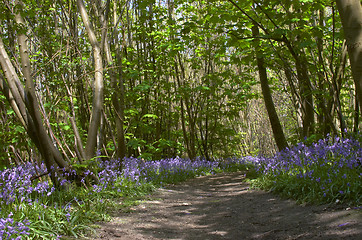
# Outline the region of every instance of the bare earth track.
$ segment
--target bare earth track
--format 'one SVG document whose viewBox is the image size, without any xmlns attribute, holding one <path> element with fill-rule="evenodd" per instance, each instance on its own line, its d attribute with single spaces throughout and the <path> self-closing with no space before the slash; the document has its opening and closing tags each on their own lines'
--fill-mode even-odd
<svg viewBox="0 0 362 240">
<path fill-rule="evenodd" d="M 357 209 L 341 208 L 322 206 L 301 206 L 290 200 L 284 200 L 270 193 L 257 190 L 249 190 L 248 185 L 244 180 L 243 173 L 227 173 L 197 178 L 159 190 L 151 196 L 151 200 L 147 200 L 137 206 L 129 213 L 118 212 L 112 222 L 100 224 L 97 234 L 93 239 L 147 240 L 166 239 L 200 240 L 215 239 L 269 239 L 273 240 L 278 239 L 284 240 L 289 239 L 354 239 L 358 240 L 362 239 L 362 211 Z"/>
</svg>

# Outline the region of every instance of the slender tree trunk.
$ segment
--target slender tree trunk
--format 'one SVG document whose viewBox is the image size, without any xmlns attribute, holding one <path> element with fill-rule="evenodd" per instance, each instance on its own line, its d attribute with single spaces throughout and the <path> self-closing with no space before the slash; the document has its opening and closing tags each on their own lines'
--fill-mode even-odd
<svg viewBox="0 0 362 240">
<path fill-rule="evenodd" d="M 295 51 L 291 43 L 286 36 L 283 36 L 282 40 L 286 45 L 291 54 L 295 60 L 297 75 L 298 80 L 300 88 L 300 98 L 302 114 L 303 131 L 302 132 L 303 137 L 308 137 L 314 133 L 314 104 L 312 91 L 312 87 L 309 76 L 308 72 L 307 61 L 303 55 L 302 51 L 297 50 L 298 52 Z"/>
<path fill-rule="evenodd" d="M 110 80 L 115 89 L 112 98 L 113 105 L 116 115 L 116 127 L 117 149 L 117 153 L 116 151 L 117 158 L 122 159 L 126 156 L 127 150 L 124 131 L 124 116 L 125 104 L 124 97 L 125 93 L 124 86 L 124 76 L 122 66 L 122 62 L 121 51 L 119 42 L 124 40 L 115 37 L 114 41 L 118 71 L 119 81 L 117 82 L 115 78 Z M 114 36 L 118 36 L 117 19 L 116 10 L 116 6 L 114 6 L 114 18 L 113 22 L 115 27 L 114 32 Z"/>
<path fill-rule="evenodd" d="M 275 108 L 270 89 L 268 81 L 267 74 L 264 62 L 264 57 L 263 59 L 262 54 L 260 51 L 260 41 L 256 38 L 254 41 L 255 45 L 255 49 L 258 68 L 264 102 L 266 107 L 271 125 L 275 140 L 279 150 L 280 151 L 288 147 L 286 139 Z M 258 27 L 255 24 L 252 28 L 253 36 L 258 37 L 259 33 Z"/>
<path fill-rule="evenodd" d="M 85 148 L 85 155 L 86 159 L 90 159 L 94 157 L 96 151 L 98 130 L 100 126 L 101 119 L 103 106 L 103 66 L 101 53 L 101 49 L 98 42 L 85 7 L 83 0 L 77 0 L 78 10 L 80 13 L 90 41 L 93 51 L 95 72 L 94 87 L 93 101 L 92 106 L 92 111 L 88 131 L 87 142 Z"/>
<path fill-rule="evenodd" d="M 304 62 L 301 57 L 300 55 L 296 60 L 296 64 L 297 74 L 300 86 L 300 94 L 302 101 L 302 109 L 303 131 L 303 137 L 308 137 L 312 135 L 314 131 L 314 107 L 313 98 L 310 80 L 307 71 L 306 66 Z"/>
<path fill-rule="evenodd" d="M 316 103 L 316 107 L 318 108 L 317 114 L 317 118 L 319 127 L 316 131 L 320 134 L 327 135 L 331 130 L 331 119 L 328 115 L 325 98 L 324 97 L 326 93 L 326 84 L 328 81 L 328 77 L 326 74 L 326 70 L 323 57 L 324 45 L 323 38 L 318 36 L 316 39 L 318 58 L 315 63 L 318 67 L 317 72 L 318 80 L 316 84 L 318 90 L 315 94 Z M 323 27 L 324 25 L 324 9 L 317 12 L 319 17 L 318 22 L 318 26 Z"/>
<path fill-rule="evenodd" d="M 47 133 L 42 121 L 39 104 L 35 92 L 35 86 L 31 74 L 31 66 L 29 56 L 29 49 L 27 43 L 28 39 L 23 31 L 18 31 L 18 39 L 22 71 L 25 81 L 25 89 L 21 83 L 19 77 L 13 65 L 10 60 L 3 43 L 0 38 L 0 63 L 8 83 L 7 85 L 4 78 L 1 79 L 1 88 L 22 123 L 26 129 L 30 138 L 31 138 L 41 154 L 47 167 L 48 172 L 51 173 L 51 178 L 56 187 L 58 184 L 57 178 L 55 177 L 54 172 L 58 167 L 64 168 L 68 167 L 68 163 L 64 159 L 60 152 L 54 145 Z M 15 15 L 15 20 L 20 26 L 25 27 L 25 23 L 22 18 L 19 11 Z M 21 10 L 22 4 L 17 1 L 16 4 Z"/>
<path fill-rule="evenodd" d="M 358 100 L 356 95 L 355 97 L 355 103 L 354 118 L 354 125 L 353 132 L 357 133 L 359 128 L 360 120 L 360 115 L 358 109 L 359 109 L 359 105 Z"/>
<path fill-rule="evenodd" d="M 362 9 L 360 0 L 336 0 L 337 5 L 339 13 L 341 18 L 345 36 L 347 42 L 347 46 L 353 77 L 355 85 L 360 108 L 360 112 L 362 115 Z"/>
<path fill-rule="evenodd" d="M 181 118 L 181 124 L 183 135 L 184 140 L 186 147 L 187 153 L 189 158 L 192 159 L 194 158 L 194 155 L 192 151 L 191 152 L 190 142 L 187 133 L 186 126 L 185 113 L 184 106 L 183 97 L 180 98 L 180 102 L 181 114 L 180 112 Z M 176 78 L 178 83 L 178 87 L 180 90 L 180 82 L 178 74 L 177 65 L 177 63 L 175 67 L 176 71 Z"/>
<path fill-rule="evenodd" d="M 47 134 L 46 130 L 42 122 L 42 118 L 40 113 L 39 104 L 35 92 L 35 86 L 31 74 L 31 67 L 29 55 L 29 49 L 27 43 L 27 37 L 23 31 L 19 31 L 18 37 L 20 54 L 21 58 L 21 62 L 23 75 L 25 79 L 25 103 L 32 119 L 36 130 L 36 134 L 39 139 L 41 149 L 43 150 L 41 152 L 47 166 L 49 172 L 52 172 L 52 167 L 58 167 L 54 164 L 57 163 L 58 166 L 63 168 L 69 166 L 64 160 L 58 149 L 54 146 L 50 138 Z M 16 22 L 22 26 L 25 26 L 25 23 L 22 18 L 19 11 L 15 15 Z M 22 6 L 21 2 L 18 6 Z"/>
</svg>

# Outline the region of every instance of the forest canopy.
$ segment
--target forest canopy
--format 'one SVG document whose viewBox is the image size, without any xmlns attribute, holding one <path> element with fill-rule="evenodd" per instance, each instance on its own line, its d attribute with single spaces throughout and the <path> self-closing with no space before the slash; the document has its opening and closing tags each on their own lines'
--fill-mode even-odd
<svg viewBox="0 0 362 240">
<path fill-rule="evenodd" d="M 252 155 L 269 155 L 301 141 L 311 142 L 329 135 L 343 136 L 347 132 L 357 132 L 361 130 L 360 105 L 357 95 L 361 93 L 361 48 L 356 47 L 361 41 L 361 24 L 356 28 L 351 18 L 357 23 L 362 20 L 359 1 L 312 1 L 308 0 L 278 1 L 228 1 L 148 0 L 144 1 L 60 0 L 53 1 L 5 0 L 0 7 L 0 83 L 1 167 L 29 161 L 44 161 L 48 169 L 60 167 L 65 168 L 74 163 L 81 163 L 96 157 L 121 159 L 132 156 L 148 160 L 179 156 L 194 159 L 198 156 L 207 159 Z"/>
</svg>

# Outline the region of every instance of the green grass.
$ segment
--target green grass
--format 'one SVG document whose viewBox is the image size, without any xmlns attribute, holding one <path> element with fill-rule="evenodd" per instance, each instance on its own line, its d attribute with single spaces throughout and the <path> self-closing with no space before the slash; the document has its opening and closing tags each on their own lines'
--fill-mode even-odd
<svg viewBox="0 0 362 240">
<path fill-rule="evenodd" d="M 68 191 L 60 190 L 56 190 L 49 196 L 34 196 L 36 200 L 30 203 L 26 202 L 15 202 L 10 205 L 1 205 L 1 213 L 12 212 L 14 221 L 21 221 L 25 219 L 29 220 L 30 235 L 22 235 L 20 239 L 57 239 L 58 236 L 70 236 L 76 238 L 80 237 L 87 233 L 94 231 L 94 223 L 101 221 L 110 221 L 110 213 L 118 209 L 125 210 L 136 203 L 139 198 L 152 192 L 157 187 L 150 183 L 137 184 L 125 179 L 119 179 L 114 186 L 99 192 L 95 192 L 85 188 L 73 185 Z"/>
<path fill-rule="evenodd" d="M 294 199 L 300 203 L 319 204 L 342 204 L 354 207 L 359 207 L 362 203 L 362 172 L 361 157 L 362 149 L 360 143 L 352 139 L 337 139 L 333 141 L 330 138 L 311 145 L 305 145 L 302 143 L 297 146 L 271 158 L 263 160 L 258 168 L 256 178 L 250 181 L 252 187 L 274 192 L 286 198 Z"/>
<path fill-rule="evenodd" d="M 360 170 L 342 169 L 337 173 L 333 173 L 333 178 L 330 173 L 331 169 L 327 167 L 314 166 L 306 170 L 307 169 L 294 168 L 287 172 L 280 173 L 277 175 L 271 173 L 269 174 L 258 174 L 255 179 L 250 180 L 252 187 L 274 192 L 282 197 L 294 199 L 299 203 L 322 204 L 331 204 L 342 203 L 353 206 L 360 206 L 362 202 L 362 188 Z M 303 172 L 309 172 L 313 170 L 313 177 L 309 178 L 300 178 L 297 173 Z"/>
</svg>

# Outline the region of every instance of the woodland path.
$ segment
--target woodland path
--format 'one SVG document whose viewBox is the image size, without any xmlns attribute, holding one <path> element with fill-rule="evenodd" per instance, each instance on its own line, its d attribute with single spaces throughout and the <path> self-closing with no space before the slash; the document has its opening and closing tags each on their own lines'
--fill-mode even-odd
<svg viewBox="0 0 362 240">
<path fill-rule="evenodd" d="M 198 177 L 176 185 L 171 185 L 166 188 L 157 190 L 150 198 L 134 208 L 130 213 L 121 212 L 116 214 L 112 222 L 101 224 L 94 239 L 146 240 L 165 239 L 199 240 L 218 239 L 240 240 L 245 239 L 279 239 L 283 240 L 290 239 L 362 239 L 362 211 L 357 209 L 351 209 L 343 207 L 313 206 L 301 206 L 290 200 L 284 200 L 270 193 L 258 190 L 249 190 L 248 183 L 243 181 L 245 177 L 241 172 L 235 173 L 226 173 L 209 176 Z"/>
</svg>

